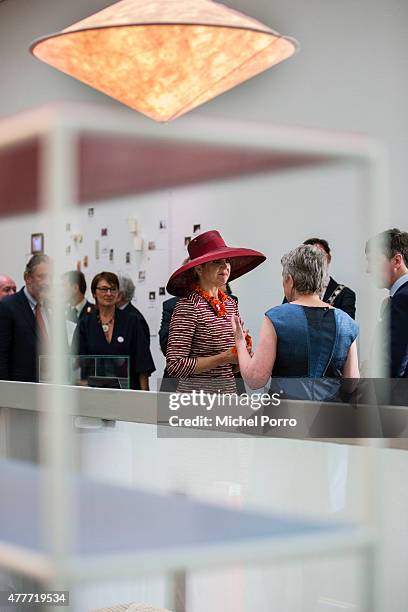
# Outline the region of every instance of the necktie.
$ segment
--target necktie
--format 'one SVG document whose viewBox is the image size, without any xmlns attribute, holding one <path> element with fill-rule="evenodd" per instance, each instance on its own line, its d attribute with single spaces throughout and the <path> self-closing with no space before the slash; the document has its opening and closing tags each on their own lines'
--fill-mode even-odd
<svg viewBox="0 0 408 612">
<path fill-rule="evenodd" d="M 46 326 L 41 312 L 41 306 L 38 302 L 35 307 L 35 316 L 37 324 L 37 327 L 43 340 L 46 340 L 48 337 Z"/>
<path fill-rule="evenodd" d="M 78 321 L 78 312 L 76 308 L 77 307 L 71 307 L 71 314 L 70 319 L 72 322 L 77 323 Z"/>
</svg>

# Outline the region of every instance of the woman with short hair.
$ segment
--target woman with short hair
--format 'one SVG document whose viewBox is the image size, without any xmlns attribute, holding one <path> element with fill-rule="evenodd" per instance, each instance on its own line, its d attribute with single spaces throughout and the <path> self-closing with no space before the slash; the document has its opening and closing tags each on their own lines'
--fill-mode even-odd
<svg viewBox="0 0 408 612">
<path fill-rule="evenodd" d="M 335 378 L 359 378 L 359 372 L 356 341 L 358 333 L 358 326 L 350 316 L 322 301 L 320 296 L 327 271 L 326 257 L 318 247 L 302 244 L 283 257 L 281 261 L 283 269 L 282 273 L 284 293 L 288 302 L 269 309 L 265 314 L 256 351 L 251 357 L 246 350 L 244 334 L 238 318 L 234 317 L 233 325 L 241 373 L 244 379 L 251 388 L 260 388 L 267 384 L 270 377 L 279 377 L 279 388 L 283 383 L 286 390 L 286 397 L 295 397 L 301 399 L 328 399 L 338 386 L 318 386 L 315 390 L 311 384 L 303 385 L 299 379 Z M 298 384 L 293 380 L 285 385 L 281 379 L 292 378 L 298 380 Z"/>
<path fill-rule="evenodd" d="M 76 330 L 73 344 L 77 349 L 79 356 L 92 355 L 111 357 L 119 356 L 128 357 L 129 369 L 128 373 L 130 389 L 149 390 L 148 378 L 155 368 L 146 336 L 138 318 L 117 308 L 117 301 L 119 289 L 119 280 L 115 273 L 107 272 L 101 272 L 94 277 L 91 284 L 91 290 L 95 300 L 96 308 L 90 315 L 80 321 Z"/>
</svg>

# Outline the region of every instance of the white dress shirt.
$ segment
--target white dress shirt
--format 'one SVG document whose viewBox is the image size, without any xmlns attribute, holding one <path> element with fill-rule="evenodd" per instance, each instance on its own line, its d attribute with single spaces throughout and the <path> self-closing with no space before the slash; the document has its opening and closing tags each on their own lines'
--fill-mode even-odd
<svg viewBox="0 0 408 612">
<path fill-rule="evenodd" d="M 405 274 L 395 281 L 389 290 L 389 293 L 390 297 L 393 297 L 399 288 L 408 281 L 408 273 L 406 274 Z"/>
</svg>

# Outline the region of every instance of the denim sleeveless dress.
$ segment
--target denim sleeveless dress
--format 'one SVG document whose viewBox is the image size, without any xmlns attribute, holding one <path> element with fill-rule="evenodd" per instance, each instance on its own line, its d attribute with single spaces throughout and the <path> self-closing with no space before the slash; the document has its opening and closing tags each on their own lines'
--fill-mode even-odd
<svg viewBox="0 0 408 612">
<path fill-rule="evenodd" d="M 339 309 L 326 307 L 309 307 L 296 304 L 285 303 L 268 310 L 265 314 L 274 326 L 277 336 L 277 353 L 272 375 L 271 391 L 280 392 L 283 397 L 295 399 L 307 399 L 321 401 L 334 400 L 338 393 L 343 370 L 350 347 L 358 335 L 358 325 L 349 315 Z"/>
</svg>

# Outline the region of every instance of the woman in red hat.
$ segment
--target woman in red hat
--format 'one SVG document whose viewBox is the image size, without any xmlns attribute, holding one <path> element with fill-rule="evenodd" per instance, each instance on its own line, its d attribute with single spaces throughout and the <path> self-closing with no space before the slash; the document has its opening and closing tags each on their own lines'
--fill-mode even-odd
<svg viewBox="0 0 408 612">
<path fill-rule="evenodd" d="M 190 261 L 174 272 L 167 285 L 168 293 L 182 298 L 178 300 L 172 317 L 166 357 L 168 374 L 172 378 L 179 379 L 178 391 L 206 390 L 214 392 L 237 393 L 234 372 L 238 363 L 231 321 L 231 317 L 239 314 L 236 301 L 221 290 L 222 286 L 255 268 L 266 259 L 262 253 L 250 249 L 236 248 L 227 246 L 218 231 L 212 230 L 199 235 L 188 244 Z"/>
</svg>

